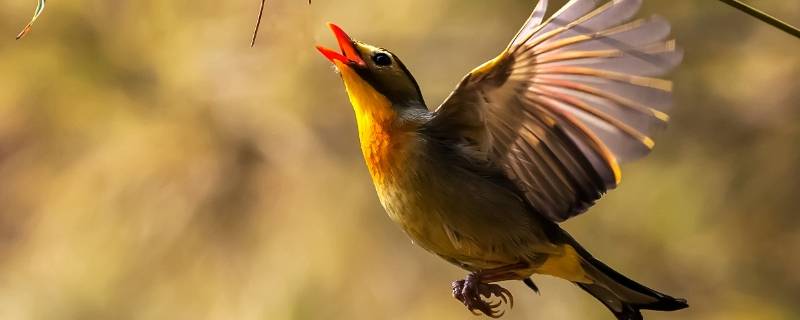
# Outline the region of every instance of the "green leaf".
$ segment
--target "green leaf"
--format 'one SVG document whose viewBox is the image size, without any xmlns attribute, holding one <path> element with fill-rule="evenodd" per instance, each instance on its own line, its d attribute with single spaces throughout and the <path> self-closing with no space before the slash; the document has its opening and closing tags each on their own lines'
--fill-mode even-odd
<svg viewBox="0 0 800 320">
<path fill-rule="evenodd" d="M 23 37 L 31 31 L 31 28 L 33 24 L 37 19 L 43 11 L 45 7 L 45 0 L 38 0 L 38 3 L 33 16 L 31 20 L 16 37 L 17 40 Z"/>
</svg>

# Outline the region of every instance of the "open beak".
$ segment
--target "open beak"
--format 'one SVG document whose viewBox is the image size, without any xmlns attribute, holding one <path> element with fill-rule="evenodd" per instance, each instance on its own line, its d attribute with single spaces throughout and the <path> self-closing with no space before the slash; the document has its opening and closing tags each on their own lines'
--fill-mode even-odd
<svg viewBox="0 0 800 320">
<path fill-rule="evenodd" d="M 334 64 L 338 61 L 347 65 L 354 65 L 365 66 L 365 63 L 358 53 L 355 47 L 355 42 L 338 26 L 332 23 L 328 23 L 329 28 L 331 29 L 335 36 L 339 45 L 341 52 L 326 48 L 322 46 L 316 46 L 317 50 L 321 52 L 324 56 Z"/>
</svg>

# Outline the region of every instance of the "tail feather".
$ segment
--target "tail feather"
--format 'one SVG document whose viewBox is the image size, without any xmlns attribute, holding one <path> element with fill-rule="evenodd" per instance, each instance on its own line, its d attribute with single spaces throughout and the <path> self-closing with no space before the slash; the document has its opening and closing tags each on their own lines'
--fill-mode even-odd
<svg viewBox="0 0 800 320">
<path fill-rule="evenodd" d="M 590 265 L 590 276 L 595 282 L 591 284 L 575 283 L 581 288 L 603 303 L 619 320 L 643 320 L 640 310 L 672 311 L 688 308 L 686 299 L 675 298 L 646 287 L 620 274 L 598 260 L 594 258 L 588 259 L 584 257 Z"/>
<path fill-rule="evenodd" d="M 602 303 L 620 320 L 640 320 L 644 318 L 639 310 L 672 311 L 688 308 L 687 300 L 672 297 L 649 288 L 626 277 L 595 258 L 572 238 L 567 235 L 570 243 L 582 258 L 582 264 L 588 277 L 593 283 L 575 283 Z"/>
</svg>

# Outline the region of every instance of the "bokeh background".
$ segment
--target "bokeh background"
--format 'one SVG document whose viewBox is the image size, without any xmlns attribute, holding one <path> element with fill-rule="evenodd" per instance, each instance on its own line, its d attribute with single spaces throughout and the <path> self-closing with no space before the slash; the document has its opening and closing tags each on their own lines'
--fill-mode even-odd
<svg viewBox="0 0 800 320">
<path fill-rule="evenodd" d="M 51 1 L 29 37 L 15 42 L 13 36 L 28 20 L 36 1 L 4 1 L 0 21 L 0 319 L 469 319 L 473 317 L 450 294 L 450 283 L 465 273 L 416 247 L 387 218 L 376 198 L 358 148 L 353 114 L 337 75 L 313 47 L 316 42 L 336 46 L 324 23 L 335 20 L 356 38 L 392 49 L 416 75 L 430 104 L 436 106 L 468 70 L 497 54 L 531 11 L 535 1 L 404 0 L 400 1 L 338 0 L 269 0 L 256 48 L 248 47 L 259 1 L 158 0 L 126 1 L 93 0 Z M 800 42 L 716 1 L 649 1 L 645 4 L 641 15 L 659 14 L 669 18 L 686 53 L 685 63 L 673 74 L 677 95 L 671 127 L 657 137 L 658 148 L 647 160 L 625 166 L 624 183 L 587 214 L 564 225 L 599 258 L 636 280 L 690 301 L 691 309 L 671 314 L 649 313 L 647 319 L 800 319 L 800 169 Z M 537 276 L 543 295 L 535 295 L 521 284 L 508 283 L 518 302 L 504 319 L 613 319 L 603 306 L 566 281 Z M 800 26 L 800 1 L 751 0 L 753 4 Z M 551 11 L 566 1 L 552 1 Z"/>
</svg>

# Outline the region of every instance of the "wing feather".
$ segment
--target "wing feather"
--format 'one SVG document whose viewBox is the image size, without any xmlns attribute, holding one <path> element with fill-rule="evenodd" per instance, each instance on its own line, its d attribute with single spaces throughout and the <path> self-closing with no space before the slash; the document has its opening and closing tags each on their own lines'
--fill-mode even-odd
<svg viewBox="0 0 800 320">
<path fill-rule="evenodd" d="M 427 127 L 430 133 L 456 143 L 473 144 L 481 156 L 503 170 L 521 191 L 532 206 L 549 219 L 559 222 L 581 213 L 610 189 L 614 189 L 621 179 L 619 162 L 634 160 L 648 154 L 655 145 L 649 133 L 664 126 L 669 119 L 667 112 L 671 104 L 672 82 L 658 78 L 680 64 L 683 54 L 673 40 L 669 40 L 670 24 L 661 17 L 632 20 L 643 0 L 613 0 L 599 5 L 600 0 L 572 0 L 546 20 L 547 0 L 541 0 L 527 21 L 500 55 L 470 72 L 437 110 Z"/>
</svg>

